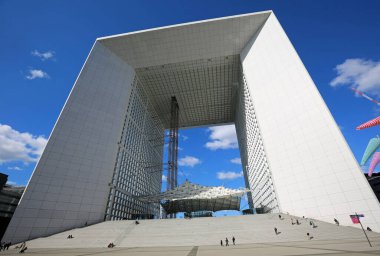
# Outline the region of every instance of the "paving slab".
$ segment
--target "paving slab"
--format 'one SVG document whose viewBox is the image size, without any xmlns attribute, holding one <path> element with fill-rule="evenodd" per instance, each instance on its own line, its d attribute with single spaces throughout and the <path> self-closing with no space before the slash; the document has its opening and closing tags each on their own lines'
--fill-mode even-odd
<svg viewBox="0 0 380 256">
<path fill-rule="evenodd" d="M 380 255 L 380 239 L 372 241 L 374 246 L 370 248 L 366 241 L 347 239 L 323 241 L 290 242 L 276 243 L 236 244 L 238 245 L 224 246 L 187 246 L 151 247 L 127 248 L 44 248 L 32 248 L 27 250 L 23 255 L 59 256 L 119 256 L 123 255 L 130 256 L 208 256 L 214 255 L 221 256 L 233 255 L 240 256 L 250 255 L 271 256 L 291 256 L 306 255 L 310 256 L 325 255 L 334 256 L 347 255 L 351 256 L 362 255 Z M 20 255 L 17 250 L 12 247 L 10 250 L 1 252 L 0 255 Z"/>
</svg>

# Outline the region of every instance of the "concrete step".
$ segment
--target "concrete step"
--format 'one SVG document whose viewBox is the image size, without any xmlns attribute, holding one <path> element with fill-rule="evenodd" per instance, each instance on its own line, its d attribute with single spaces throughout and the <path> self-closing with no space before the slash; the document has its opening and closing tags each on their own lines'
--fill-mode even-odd
<svg viewBox="0 0 380 256">
<path fill-rule="evenodd" d="M 184 219 L 140 220 L 140 224 L 136 225 L 134 221 L 129 220 L 119 221 L 109 221 L 86 227 L 71 230 L 54 235 L 49 237 L 32 240 L 27 243 L 30 248 L 93 248 L 106 247 L 111 241 L 118 247 L 139 247 L 174 246 L 218 245 L 222 239 L 224 241 L 227 236 L 231 243 L 232 235 L 236 238 L 237 243 L 241 244 L 262 243 L 304 241 L 309 239 L 306 234 L 309 233 L 313 240 L 358 239 L 365 239 L 362 230 L 356 228 L 341 226 L 337 226 L 332 224 L 313 220 L 317 227 L 313 229 L 309 224 L 309 219 L 298 218 L 301 224 L 292 226 L 290 218 L 296 218 L 297 217 L 282 214 L 283 220 L 279 219 L 277 214 L 266 214 L 264 215 L 255 215 L 220 217 L 196 218 L 190 220 Z M 370 238 L 380 239 L 380 234 L 373 232 L 368 232 Z M 276 227 L 280 233 L 276 235 L 273 228 Z M 69 234 L 73 235 L 74 239 L 66 239 Z"/>
</svg>

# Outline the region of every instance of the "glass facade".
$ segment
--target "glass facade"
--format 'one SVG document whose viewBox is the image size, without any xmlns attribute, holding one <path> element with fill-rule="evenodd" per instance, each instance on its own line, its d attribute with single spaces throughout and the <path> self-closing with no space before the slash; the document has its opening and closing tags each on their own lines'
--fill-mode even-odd
<svg viewBox="0 0 380 256">
<path fill-rule="evenodd" d="M 123 128 L 119 144 L 119 148 L 115 165 L 113 177 L 110 189 L 105 219 L 108 220 L 133 219 L 138 217 L 145 218 L 148 216 L 159 216 L 159 205 L 155 204 L 142 202 L 136 199 L 137 196 L 154 194 L 161 192 L 162 166 L 164 135 L 164 129 L 154 109 L 150 103 L 136 75 L 135 77 L 132 86 L 128 105 L 126 111 Z"/>
<path fill-rule="evenodd" d="M 241 74 L 240 81 L 241 86 L 237 94 L 236 120 L 235 123 L 238 139 L 243 170 L 246 186 L 250 191 L 248 194 L 248 200 L 250 208 L 261 208 L 265 207 L 267 211 L 272 213 L 279 212 L 279 208 L 275 192 L 269 164 L 267 160 L 265 151 L 258 123 L 256 117 L 252 98 L 247 83 L 243 74 Z"/>
</svg>

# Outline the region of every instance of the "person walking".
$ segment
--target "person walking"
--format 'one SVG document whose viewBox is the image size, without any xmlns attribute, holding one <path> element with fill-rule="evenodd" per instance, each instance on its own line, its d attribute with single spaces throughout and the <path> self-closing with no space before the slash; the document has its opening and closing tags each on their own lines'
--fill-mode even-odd
<svg viewBox="0 0 380 256">
<path fill-rule="evenodd" d="M 23 253 L 29 248 L 27 247 L 25 242 L 23 242 L 20 247 L 19 253 Z"/>
<path fill-rule="evenodd" d="M 233 245 L 235 245 L 235 237 L 234 236 L 232 237 Z"/>
<path fill-rule="evenodd" d="M 225 240 L 226 246 L 229 246 L 229 242 L 227 237 Z"/>
<path fill-rule="evenodd" d="M 220 245 L 223 246 L 223 240 L 220 240 Z"/>
<path fill-rule="evenodd" d="M 275 226 L 274 230 L 276 235 L 278 234 L 277 228 Z"/>
<path fill-rule="evenodd" d="M 339 226 L 339 221 L 335 218 L 334 217 L 334 221 L 337 226 Z"/>
</svg>

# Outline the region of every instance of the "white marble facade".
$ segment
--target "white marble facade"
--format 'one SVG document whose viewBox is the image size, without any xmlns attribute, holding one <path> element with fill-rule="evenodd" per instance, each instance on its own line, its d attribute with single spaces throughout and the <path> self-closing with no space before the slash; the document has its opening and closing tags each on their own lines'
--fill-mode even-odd
<svg viewBox="0 0 380 256">
<path fill-rule="evenodd" d="M 169 126 L 171 96 L 176 96 L 180 107 L 180 127 L 236 123 L 246 185 L 251 190 L 249 201 L 252 207 L 267 206 L 270 212 L 287 212 L 294 215 L 310 217 L 329 222 L 336 218 L 344 225 L 352 225 L 348 215 L 356 212 L 364 214 L 363 223 L 380 233 L 380 206 L 346 142 L 313 82 L 273 12 L 269 11 L 189 23 L 101 38 L 97 39 L 83 67 L 52 132 L 45 150 L 33 173 L 25 192 L 4 236 L 3 241 L 19 242 L 106 220 L 129 218 L 134 214 L 159 215 L 159 206 L 138 202 L 133 196 L 160 192 L 164 132 Z"/>
</svg>

